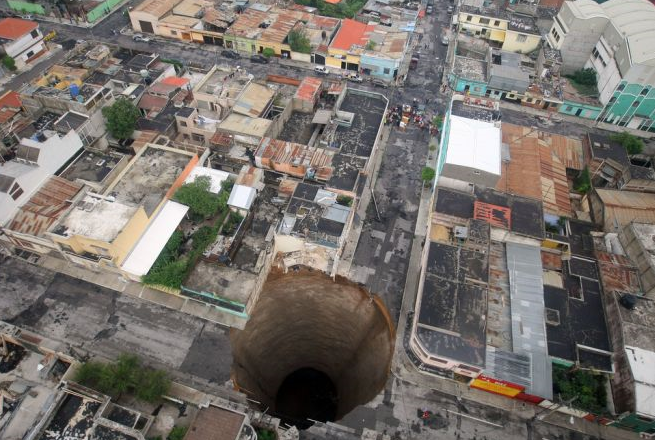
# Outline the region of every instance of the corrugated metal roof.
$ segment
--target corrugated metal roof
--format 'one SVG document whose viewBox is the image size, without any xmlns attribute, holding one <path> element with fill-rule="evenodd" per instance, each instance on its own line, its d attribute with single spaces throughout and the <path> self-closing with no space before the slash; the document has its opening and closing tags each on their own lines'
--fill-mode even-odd
<svg viewBox="0 0 655 440">
<path fill-rule="evenodd" d="M 604 219 L 605 229 L 608 230 L 628 224 L 633 221 L 649 223 L 655 224 L 655 194 L 644 193 L 613 190 L 597 189 L 595 191 L 604 206 Z"/>
<path fill-rule="evenodd" d="M 541 253 L 539 247 L 508 242 L 506 246 L 510 288 L 513 353 L 530 355 L 532 360 L 530 393 L 549 399 L 552 399 L 552 373 L 547 346 L 545 317 L 544 294 L 542 275 Z"/>
<path fill-rule="evenodd" d="M 301 100 L 313 102 L 317 99 L 317 96 L 321 88 L 322 82 L 319 78 L 311 77 L 305 77 L 302 81 L 295 93 L 294 97 Z"/>
</svg>

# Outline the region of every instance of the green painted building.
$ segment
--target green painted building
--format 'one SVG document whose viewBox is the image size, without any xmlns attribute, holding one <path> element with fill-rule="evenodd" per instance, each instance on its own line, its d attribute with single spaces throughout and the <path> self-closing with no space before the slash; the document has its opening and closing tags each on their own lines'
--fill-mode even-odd
<svg viewBox="0 0 655 440">
<path fill-rule="evenodd" d="M 648 131 L 655 131 L 655 87 L 636 83 L 629 83 L 626 81 L 621 81 L 614 91 L 610 99 L 598 118 L 600 121 L 636 129 Z"/>
</svg>

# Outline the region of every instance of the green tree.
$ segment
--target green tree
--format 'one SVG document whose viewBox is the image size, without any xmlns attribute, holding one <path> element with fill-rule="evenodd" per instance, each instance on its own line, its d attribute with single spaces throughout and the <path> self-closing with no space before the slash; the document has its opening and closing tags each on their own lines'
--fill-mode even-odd
<svg viewBox="0 0 655 440">
<path fill-rule="evenodd" d="M 426 184 L 434 179 L 436 175 L 436 171 L 432 168 L 427 166 L 422 169 L 421 174 L 421 178 Z"/>
<path fill-rule="evenodd" d="M 136 397 L 141 400 L 152 403 L 158 402 L 170 389 L 170 381 L 166 373 L 160 370 L 149 369 L 145 369 L 140 374 L 138 387 L 136 389 Z"/>
<path fill-rule="evenodd" d="M 303 29 L 292 29 L 289 33 L 287 37 L 288 43 L 292 51 L 302 53 L 311 53 L 311 48 L 310 41 Z"/>
<path fill-rule="evenodd" d="M 193 216 L 204 218 L 208 218 L 215 214 L 220 209 L 222 210 L 226 208 L 227 199 L 224 200 L 217 195 L 210 192 L 211 182 L 209 176 L 198 176 L 194 181 L 183 185 L 175 192 L 173 199 L 188 206 Z"/>
<path fill-rule="evenodd" d="M 80 366 L 76 372 L 74 378 L 75 381 L 85 386 L 92 388 L 96 388 L 98 384 L 102 378 L 104 374 L 104 369 L 106 368 L 106 364 L 98 362 L 89 361 L 82 364 Z"/>
<path fill-rule="evenodd" d="M 189 267 L 187 258 L 183 258 L 171 262 L 155 270 L 151 270 L 141 278 L 144 284 L 155 285 L 160 285 L 176 289 L 180 288 L 186 277 Z"/>
<path fill-rule="evenodd" d="M 140 362 L 137 356 L 132 354 L 121 354 L 115 363 L 111 364 L 106 368 L 99 384 L 102 391 L 118 398 L 127 393 L 135 389 L 139 382 L 139 374 Z"/>
<path fill-rule="evenodd" d="M 103 115 L 107 121 L 107 129 L 114 138 L 121 139 L 129 138 L 135 130 L 137 121 L 140 116 L 139 110 L 127 99 L 123 98 L 119 98 L 113 104 L 102 109 Z"/>
<path fill-rule="evenodd" d="M 367 43 L 365 48 L 368 50 L 374 50 L 376 46 L 376 43 L 374 41 L 370 40 Z"/>
<path fill-rule="evenodd" d="M 264 48 L 262 52 L 262 55 L 268 58 L 274 57 L 275 55 L 275 51 L 271 48 Z"/>
<path fill-rule="evenodd" d="M 586 85 L 597 85 L 596 73 L 593 68 L 584 68 L 586 69 L 581 69 L 574 72 L 570 78 L 579 84 Z"/>
<path fill-rule="evenodd" d="M 626 148 L 627 154 L 640 154 L 643 150 L 644 144 L 642 139 L 625 131 L 624 132 L 611 135 L 610 139 L 619 143 Z"/>
<path fill-rule="evenodd" d="M 2 59 L 2 63 L 4 67 L 11 71 L 15 71 L 16 70 L 15 61 L 11 56 L 7 55 L 5 55 Z"/>
</svg>

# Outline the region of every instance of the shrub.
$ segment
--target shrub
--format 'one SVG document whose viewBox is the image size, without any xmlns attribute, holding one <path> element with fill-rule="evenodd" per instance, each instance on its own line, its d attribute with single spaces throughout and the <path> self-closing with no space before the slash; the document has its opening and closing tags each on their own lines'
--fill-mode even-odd
<svg viewBox="0 0 655 440">
<path fill-rule="evenodd" d="M 642 139 L 625 131 L 624 132 L 610 135 L 610 139 L 619 143 L 624 147 L 629 154 L 640 154 L 643 150 L 644 144 Z"/>
<path fill-rule="evenodd" d="M 2 59 L 2 63 L 4 67 L 11 71 L 15 71 L 16 69 L 15 63 L 15 59 L 8 55 L 5 55 Z"/>
<path fill-rule="evenodd" d="M 591 68 L 587 68 L 585 69 L 581 69 L 574 72 L 569 78 L 579 84 L 586 85 L 597 85 L 596 72 Z"/>
<path fill-rule="evenodd" d="M 289 33 L 287 37 L 288 43 L 292 51 L 302 53 L 311 53 L 311 47 L 309 39 L 306 34 L 302 29 L 292 29 Z"/>
<path fill-rule="evenodd" d="M 268 58 L 276 56 L 275 55 L 275 51 L 271 48 L 264 48 L 262 52 L 262 55 Z"/>
<path fill-rule="evenodd" d="M 167 437 L 167 440 L 183 440 L 184 437 L 187 431 L 187 427 L 175 426 L 174 426 Z"/>
<path fill-rule="evenodd" d="M 350 207 L 350 205 L 351 207 L 353 202 L 353 198 L 348 196 L 342 195 L 338 195 L 336 199 L 337 204 Z"/>
<path fill-rule="evenodd" d="M 431 182 L 435 177 L 436 176 L 436 172 L 433 168 L 429 167 L 424 167 L 421 172 L 421 178 L 424 182 L 425 183 Z"/>
<path fill-rule="evenodd" d="M 585 169 L 581 171 L 579 176 L 574 182 L 574 189 L 578 192 L 582 194 L 588 193 L 591 189 L 591 181 L 589 171 L 586 166 Z"/>
<path fill-rule="evenodd" d="M 124 394 L 131 394 L 141 400 L 153 403 L 158 402 L 161 398 L 170 389 L 170 381 L 165 372 L 143 367 L 138 357 L 132 354 L 121 354 L 114 363 L 88 362 L 81 365 L 75 375 L 74 380 L 83 385 L 109 395 L 118 399 Z"/>
<path fill-rule="evenodd" d="M 553 390 L 555 395 L 559 395 L 563 401 L 575 398 L 571 405 L 577 408 L 591 412 L 598 415 L 605 413 L 606 411 L 607 398 L 604 377 L 600 374 L 594 374 L 588 371 L 571 369 L 557 365 L 553 365 Z"/>
<path fill-rule="evenodd" d="M 188 206 L 192 215 L 197 218 L 208 218 L 215 214 L 220 209 L 222 210 L 226 208 L 227 198 L 224 202 L 219 196 L 210 192 L 211 182 L 209 176 L 199 176 L 192 182 L 183 184 L 175 193 L 173 199 Z"/>
</svg>

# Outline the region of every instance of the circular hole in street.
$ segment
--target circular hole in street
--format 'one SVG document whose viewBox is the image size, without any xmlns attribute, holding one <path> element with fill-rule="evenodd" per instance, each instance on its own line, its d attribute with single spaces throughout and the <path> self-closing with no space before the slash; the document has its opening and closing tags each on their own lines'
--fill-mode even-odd
<svg viewBox="0 0 655 440">
<path fill-rule="evenodd" d="M 298 272 L 283 273 L 274 269 L 265 283 L 257 304 L 244 330 L 232 330 L 231 337 L 234 359 L 232 375 L 235 386 L 285 422 L 304 429 L 312 425 L 308 419 L 322 421 L 337 421 L 359 405 L 365 404 L 378 394 L 386 383 L 393 351 L 394 331 L 387 309 L 380 300 L 352 282 L 337 277 L 334 281 L 325 274 L 301 268 Z"/>
</svg>

